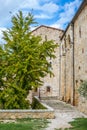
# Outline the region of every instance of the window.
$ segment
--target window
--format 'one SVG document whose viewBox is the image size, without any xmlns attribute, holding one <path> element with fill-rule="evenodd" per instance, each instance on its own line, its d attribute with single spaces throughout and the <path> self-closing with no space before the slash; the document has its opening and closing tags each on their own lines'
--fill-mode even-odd
<svg viewBox="0 0 87 130">
<path fill-rule="evenodd" d="M 76 80 L 76 86 L 78 84 L 78 80 Z"/>
<path fill-rule="evenodd" d="M 84 48 L 82 48 L 82 53 L 84 53 Z"/>
<path fill-rule="evenodd" d="M 81 39 L 81 27 L 79 27 L 79 36 Z"/>
<path fill-rule="evenodd" d="M 68 43 L 67 43 L 69 46 L 71 42 L 70 35 L 68 35 L 67 40 Z"/>
<path fill-rule="evenodd" d="M 34 92 L 37 92 L 38 89 L 36 88 L 34 88 Z"/>
<path fill-rule="evenodd" d="M 84 80 L 80 79 L 80 82 L 83 83 L 83 81 Z"/>
<path fill-rule="evenodd" d="M 81 68 L 79 65 L 78 69 L 80 70 Z"/>
<path fill-rule="evenodd" d="M 47 86 L 46 89 L 47 92 L 50 92 L 50 86 Z"/>
<path fill-rule="evenodd" d="M 47 35 L 45 35 L 45 41 L 47 41 Z"/>
</svg>

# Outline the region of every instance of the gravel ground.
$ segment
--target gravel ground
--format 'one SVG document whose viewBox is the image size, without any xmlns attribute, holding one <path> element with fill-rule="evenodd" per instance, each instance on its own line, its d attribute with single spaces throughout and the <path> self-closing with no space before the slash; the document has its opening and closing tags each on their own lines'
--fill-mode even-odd
<svg viewBox="0 0 87 130">
<path fill-rule="evenodd" d="M 70 105 L 60 101 L 56 100 L 44 100 L 43 102 L 52 107 L 53 109 L 54 107 L 55 113 L 55 119 L 50 119 L 48 120 L 52 123 L 49 123 L 48 128 L 44 129 L 47 130 L 54 130 L 59 128 L 63 128 L 61 129 L 64 130 L 64 128 L 69 128 L 70 126 L 69 122 L 74 120 L 74 118 L 83 117 L 87 117 L 86 115 L 80 112 L 74 107 Z"/>
</svg>

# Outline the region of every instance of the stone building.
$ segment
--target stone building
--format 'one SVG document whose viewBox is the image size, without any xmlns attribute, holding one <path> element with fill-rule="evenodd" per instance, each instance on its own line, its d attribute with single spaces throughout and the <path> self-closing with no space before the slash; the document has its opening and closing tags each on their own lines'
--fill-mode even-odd
<svg viewBox="0 0 87 130">
<path fill-rule="evenodd" d="M 61 50 L 60 57 L 60 92 L 60 99 L 70 103 L 74 105 L 79 106 L 80 110 L 81 110 L 87 113 L 87 101 L 82 99 L 81 98 L 78 93 L 78 88 L 80 85 L 80 83 L 87 79 L 87 0 L 83 0 L 83 1 L 81 5 L 76 13 L 74 17 L 66 29 L 61 39 L 60 50 Z"/>
<path fill-rule="evenodd" d="M 73 105 L 73 68 L 74 70 L 73 66 L 74 68 L 73 63 L 73 34 L 72 25 L 69 25 L 67 29 L 63 35 L 61 40 L 60 51 L 60 99 L 65 101 L 69 103 L 72 103 Z"/>
<path fill-rule="evenodd" d="M 44 97 L 52 98 L 50 97 L 55 98 L 59 98 L 59 48 L 60 47 L 56 48 L 55 52 L 56 58 L 54 59 L 50 59 L 49 61 L 52 66 L 52 69 L 51 67 L 53 74 L 54 72 L 54 77 L 49 75 L 48 75 L 44 78 L 43 79 L 44 83 L 43 86 L 42 86 L 38 89 L 38 93 L 40 98 L 46 98 Z M 34 30 L 32 32 L 33 35 L 38 36 L 38 35 L 41 36 L 43 41 L 46 40 L 53 40 L 55 44 L 60 44 L 60 38 L 63 34 L 63 30 L 50 27 L 42 25 L 43 26 L 40 26 Z"/>
<path fill-rule="evenodd" d="M 87 113 L 87 100 L 80 96 L 78 92 L 78 88 L 80 85 L 84 80 L 87 80 L 87 0 L 83 0 L 82 4 L 81 5 L 73 18 L 67 27 L 65 31 L 62 30 L 49 27 L 43 25 L 35 29 L 32 33 L 37 36 L 37 35 L 41 35 L 42 39 L 45 40 L 55 40 L 53 41 L 57 44 L 59 44 L 59 49 L 58 47 L 55 51 L 56 59 L 50 61 L 52 65 L 53 69 L 54 77 L 50 77 L 49 75 L 43 79 L 44 83 L 43 86 L 40 87 L 39 92 L 39 96 L 42 97 L 56 97 L 63 101 L 64 101 L 73 105 L 78 106 L 79 109 L 84 112 Z"/>
</svg>

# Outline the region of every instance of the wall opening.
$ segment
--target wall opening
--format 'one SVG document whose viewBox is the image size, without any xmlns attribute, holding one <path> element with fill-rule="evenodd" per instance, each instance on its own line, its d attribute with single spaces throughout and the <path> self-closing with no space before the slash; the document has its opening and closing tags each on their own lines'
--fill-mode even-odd
<svg viewBox="0 0 87 130">
<path fill-rule="evenodd" d="M 81 27 L 79 27 L 79 36 L 81 39 Z"/>
<path fill-rule="evenodd" d="M 51 91 L 51 87 L 49 86 L 46 87 L 46 92 L 50 92 Z"/>
</svg>

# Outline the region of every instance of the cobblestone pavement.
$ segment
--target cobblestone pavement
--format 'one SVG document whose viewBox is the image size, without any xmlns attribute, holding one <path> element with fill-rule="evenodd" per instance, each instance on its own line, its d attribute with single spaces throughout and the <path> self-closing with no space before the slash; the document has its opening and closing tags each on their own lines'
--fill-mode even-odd
<svg viewBox="0 0 87 130">
<path fill-rule="evenodd" d="M 52 123 L 49 123 L 48 128 L 44 129 L 47 130 L 55 130 L 55 128 L 62 128 L 62 130 L 64 130 L 64 128 L 69 128 L 70 126 L 69 122 L 74 120 L 74 118 L 83 117 L 87 117 L 86 115 L 80 112 L 74 107 L 69 104 L 67 104 L 63 102 L 56 100 L 44 100 L 43 102 L 53 108 L 54 108 L 55 112 L 55 119 L 50 119 L 48 120 Z"/>
</svg>

